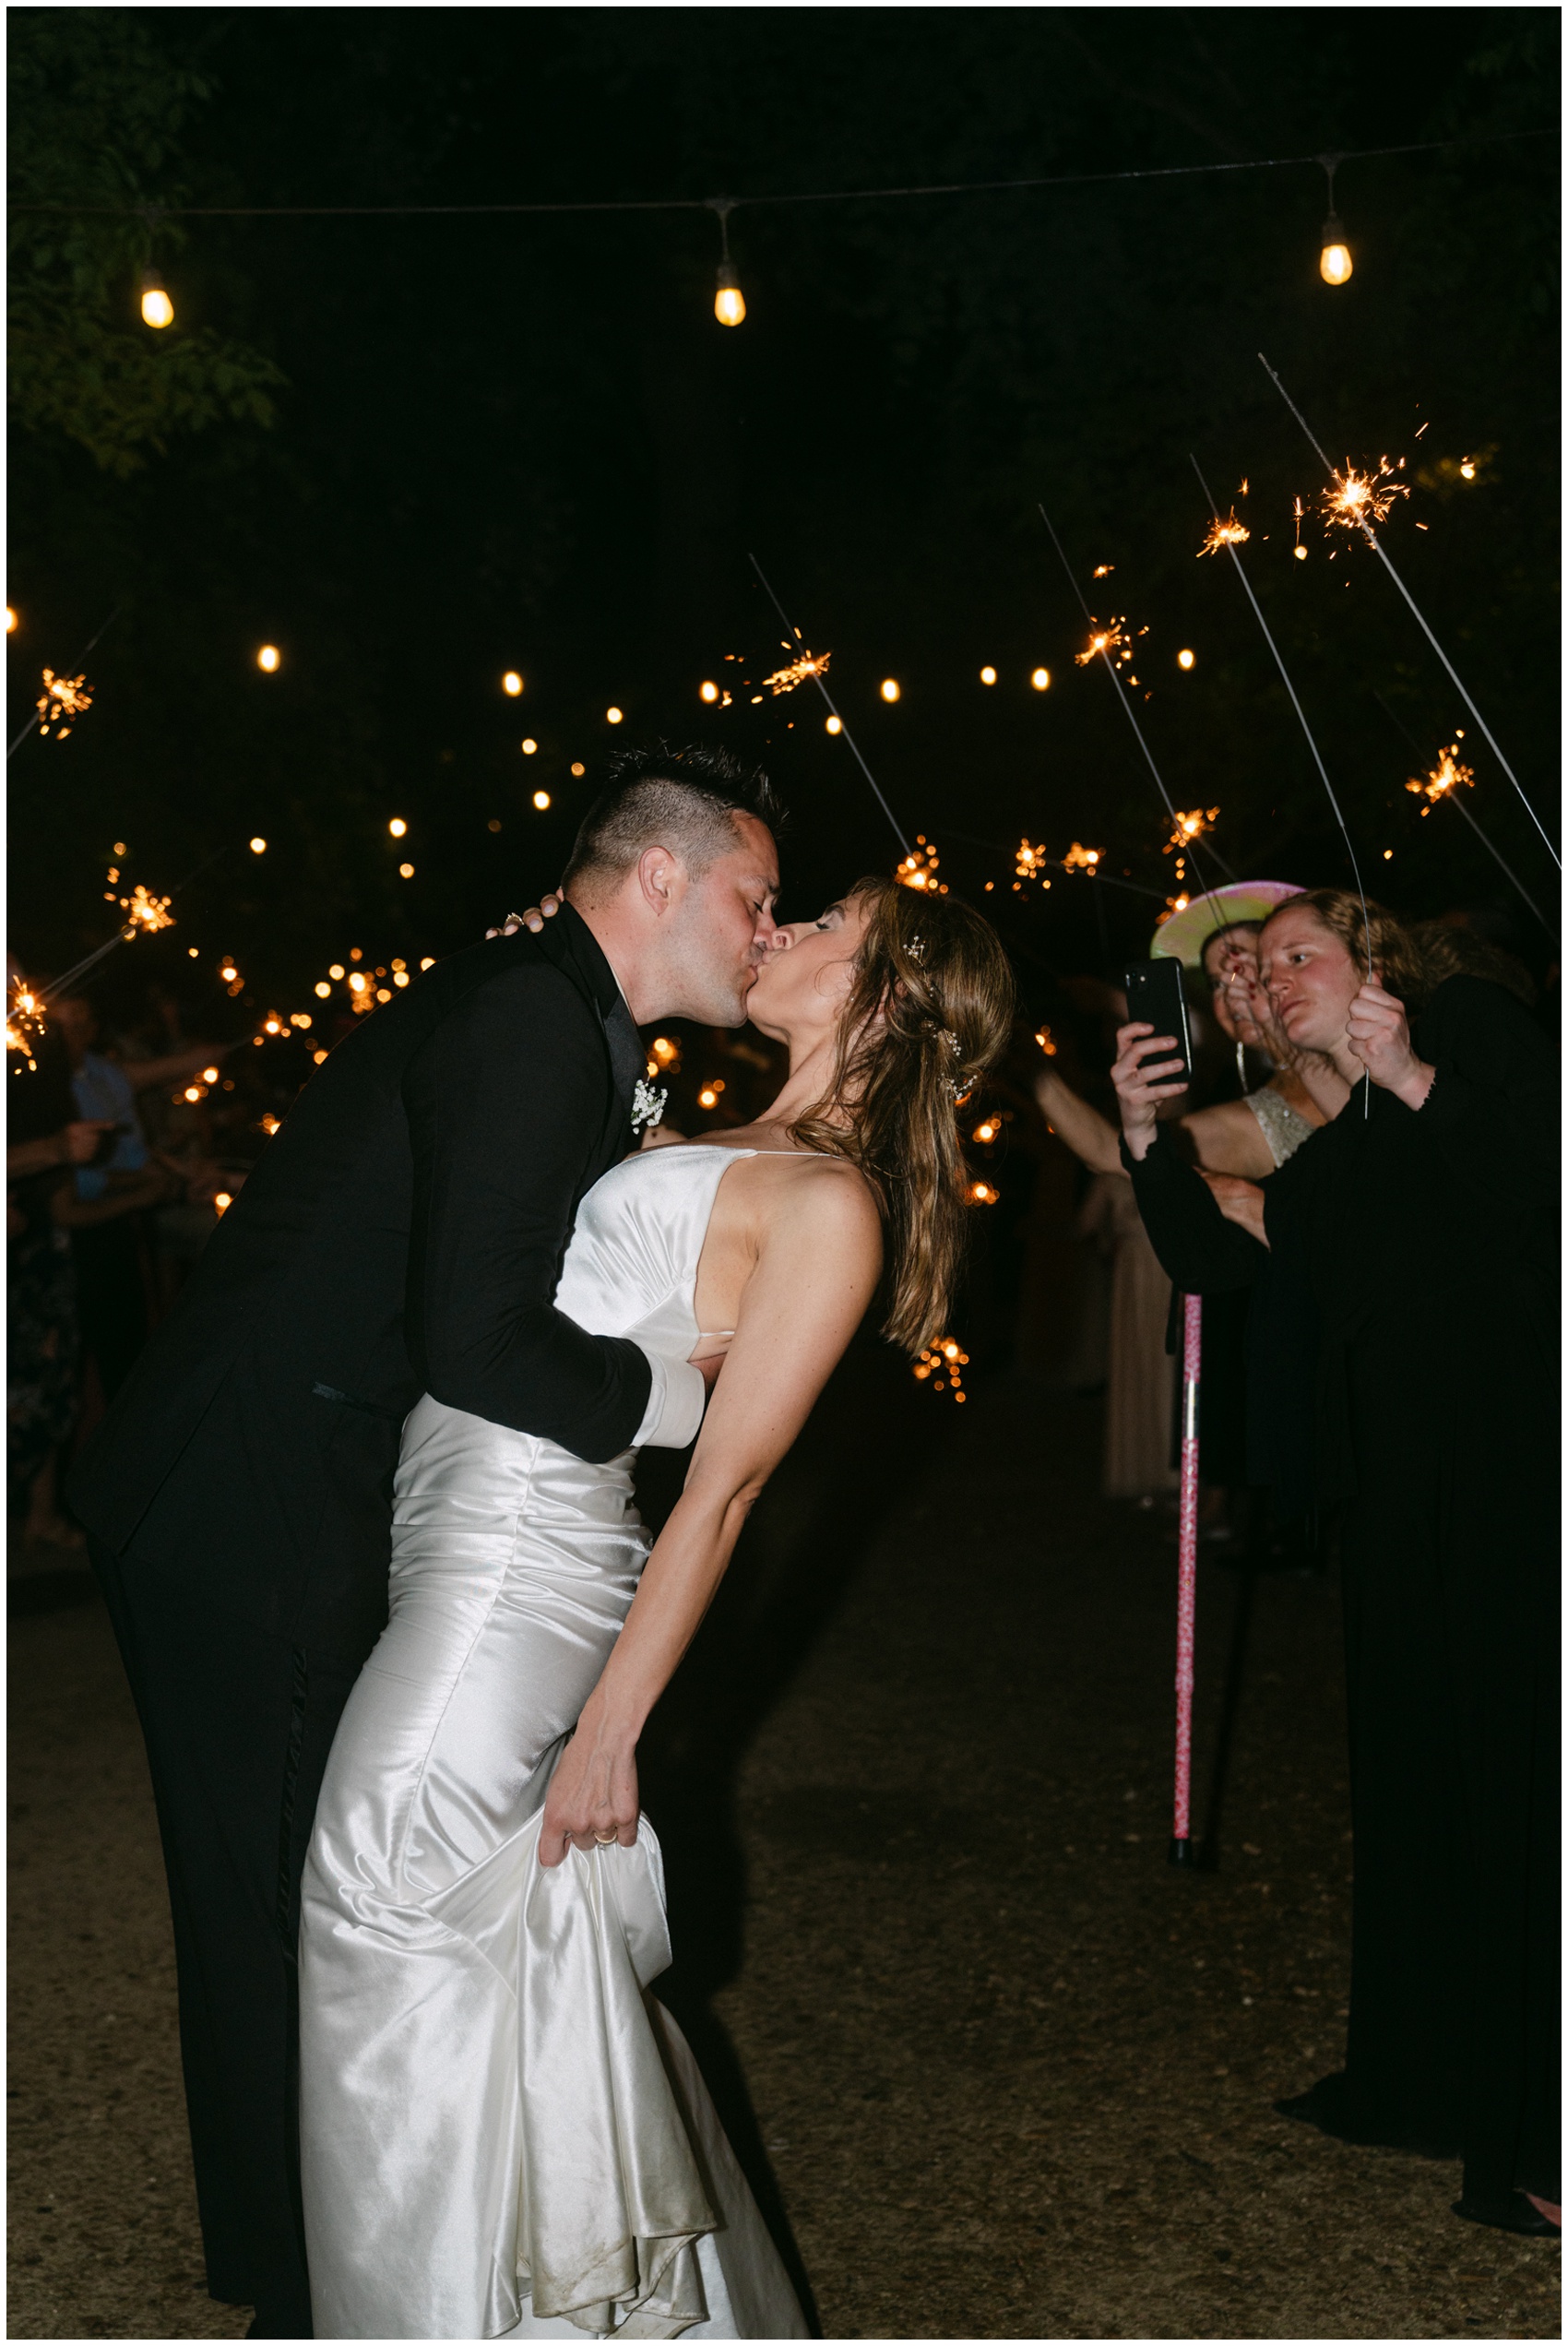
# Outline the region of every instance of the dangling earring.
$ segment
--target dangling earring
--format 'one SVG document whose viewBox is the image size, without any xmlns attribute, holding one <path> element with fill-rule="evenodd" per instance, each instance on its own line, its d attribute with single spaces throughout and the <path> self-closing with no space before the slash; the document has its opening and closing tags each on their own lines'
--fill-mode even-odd
<svg viewBox="0 0 1568 2346">
<path fill-rule="evenodd" d="M 1236 1063 L 1239 1084 L 1244 1096 L 1246 1090 L 1246 1074 L 1244 1063 L 1244 1046 L 1239 1037 L 1236 1043 Z"/>
</svg>

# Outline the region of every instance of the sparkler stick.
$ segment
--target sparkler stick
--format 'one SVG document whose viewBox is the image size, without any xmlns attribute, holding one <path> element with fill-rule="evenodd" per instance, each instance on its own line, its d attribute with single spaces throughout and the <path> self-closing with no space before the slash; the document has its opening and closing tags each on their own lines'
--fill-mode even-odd
<svg viewBox="0 0 1568 2346">
<path fill-rule="evenodd" d="M 120 606 L 116 606 L 78 656 L 74 668 L 79 672 L 86 659 L 119 613 Z M 37 708 L 7 746 L 6 754 L 7 761 L 40 721 L 40 713 Z"/>
<path fill-rule="evenodd" d="M 1353 841 L 1317 745 L 1287 669 L 1243 568 L 1234 542 L 1227 543 L 1226 550 L 1250 602 L 1298 717 L 1345 841 L 1363 914 L 1363 942 L 1367 956 L 1367 976 L 1370 983 L 1372 974 L 1370 918 Z M 1217 523 L 1220 520 L 1218 507 L 1194 456 L 1189 457 Z M 1363 1090 L 1363 1117 L 1370 1116 L 1371 1075 L 1369 1066 Z"/>
<path fill-rule="evenodd" d="M 1111 680 L 1171 821 L 1173 832 L 1181 830 L 1180 817 L 1151 754 L 1132 702 L 1123 689 L 1106 644 L 1099 646 L 1099 654 Z M 1041 503 L 1038 508 L 1092 631 L 1095 623 L 1048 513 Z M 1234 880 L 1235 874 L 1213 846 L 1206 851 L 1228 876 Z M 1202 867 L 1189 840 L 1186 850 L 1196 876 L 1202 880 Z M 1201 892 L 1206 895 L 1214 892 L 1206 886 Z"/>
<path fill-rule="evenodd" d="M 1200 1382 L 1202 1297 L 1183 1296 L 1182 1413 L 1181 1459 L 1176 1678 L 1176 1737 L 1172 1835 L 1168 1862 L 1180 1865 L 1192 1864 L 1191 1810 L 1192 1721 L 1194 1683 L 1196 1565 L 1198 1495 L 1198 1405 Z"/>
<path fill-rule="evenodd" d="M 1455 788 L 1442 793 L 1456 807 L 1530 910 L 1551 942 L 1558 946 L 1561 941 L 1538 905 L 1474 816 Z M 1419 756 L 1425 755 L 1381 693 L 1374 689 L 1373 697 Z"/>
<path fill-rule="evenodd" d="M 1363 518 L 1358 523 L 1366 541 L 1379 557 L 1428 639 L 1505 774 L 1511 781 L 1559 870 L 1562 864 L 1550 837 L 1477 707 L 1368 520 Z M 1261 363 L 1332 479 L 1340 478 L 1297 406 L 1263 353 L 1258 353 Z"/>
<path fill-rule="evenodd" d="M 127 921 L 102 945 L 40 992 L 39 1001 L 46 1002 L 63 994 L 117 947 L 134 937 L 143 924 Z M 165 907 L 215 861 L 229 851 L 234 842 L 226 842 L 203 860 L 161 903 Z M 173 925 L 169 920 L 160 925 Z"/>
<path fill-rule="evenodd" d="M 846 722 L 837 709 L 820 670 L 814 670 L 812 677 L 830 713 L 837 720 L 842 737 L 849 744 L 878 803 L 894 830 L 901 850 L 907 856 L 910 851 L 910 844 L 854 740 Z M 786 628 L 798 644 L 804 640 L 790 620 L 754 555 L 748 554 L 748 559 Z"/>
</svg>

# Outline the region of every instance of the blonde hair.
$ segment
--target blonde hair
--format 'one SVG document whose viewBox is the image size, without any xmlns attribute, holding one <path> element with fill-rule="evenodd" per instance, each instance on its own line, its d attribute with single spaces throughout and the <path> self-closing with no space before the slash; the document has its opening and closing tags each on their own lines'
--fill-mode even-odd
<svg viewBox="0 0 1568 2346">
<path fill-rule="evenodd" d="M 963 1256 L 968 1212 L 968 1174 L 958 1134 L 958 1103 L 1002 1055 L 1011 1032 L 1015 995 L 1012 970 L 998 937 L 978 912 L 948 897 L 921 895 L 889 879 L 869 878 L 849 893 L 869 913 L 839 1028 L 833 1070 L 825 1094 L 790 1127 L 799 1143 L 854 1162 L 874 1188 L 888 1236 L 891 1296 L 885 1333 L 914 1356 L 944 1331 Z"/>
</svg>

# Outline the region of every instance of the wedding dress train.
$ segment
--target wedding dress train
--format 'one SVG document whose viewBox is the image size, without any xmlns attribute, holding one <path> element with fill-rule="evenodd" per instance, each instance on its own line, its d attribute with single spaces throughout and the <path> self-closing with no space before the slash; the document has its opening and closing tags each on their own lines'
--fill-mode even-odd
<svg viewBox="0 0 1568 2346">
<path fill-rule="evenodd" d="M 349 1700 L 326 1772 L 303 1885 L 300 1965 L 302 2158 L 309 2263 L 318 2338 L 799 2338 L 808 2334 L 799 2305 L 680 2030 L 647 1990 L 671 1959 L 659 1845 L 645 1817 L 635 1847 L 572 1851 L 557 1869 L 538 1865 L 539 1820 L 555 1761 L 626 1617 L 649 1543 L 632 1502 L 633 1451 L 594 1467 L 546 1441 L 451 1410 L 426 1395 L 406 1421 L 396 1488 L 390 1620 Z M 611 1171 L 584 1199 L 556 1301 L 580 1325 L 686 1360 L 695 1347 L 696 1268 L 719 1179 L 742 1151 L 695 1143 L 648 1151 Z"/>
</svg>

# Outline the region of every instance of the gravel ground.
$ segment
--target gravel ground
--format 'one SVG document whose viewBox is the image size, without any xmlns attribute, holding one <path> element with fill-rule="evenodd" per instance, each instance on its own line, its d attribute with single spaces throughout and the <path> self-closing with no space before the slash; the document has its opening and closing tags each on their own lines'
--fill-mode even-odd
<svg viewBox="0 0 1568 2346">
<path fill-rule="evenodd" d="M 1557 2249 L 1454 2219 L 1457 2168 L 1329 2142 L 1270 2109 L 1340 2060 L 1347 1971 L 1348 1843 L 1336 1594 L 1326 1580 L 1270 1576 L 1257 1582 L 1236 1669 L 1243 1581 L 1206 1563 L 1199 1585 L 1200 1786 L 1206 1786 L 1228 1676 L 1238 1692 L 1218 1872 L 1179 1873 L 1166 1864 L 1173 1543 L 1168 1522 L 1096 1498 L 1097 1411 L 1017 1383 L 981 1386 L 960 1413 L 862 1358 L 850 1364 L 766 1502 L 648 1751 L 647 1803 L 665 1837 L 679 1963 L 667 1983 L 765 2200 L 793 2238 L 828 2338 L 1401 2338 L 1560 2336 Z M 134 1719 L 102 1609 L 90 1601 L 12 1619 L 11 2338 L 241 2336 L 247 2316 L 205 2297 L 178 2081 L 172 1959 L 153 1818 Z"/>
</svg>

